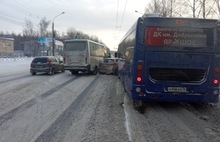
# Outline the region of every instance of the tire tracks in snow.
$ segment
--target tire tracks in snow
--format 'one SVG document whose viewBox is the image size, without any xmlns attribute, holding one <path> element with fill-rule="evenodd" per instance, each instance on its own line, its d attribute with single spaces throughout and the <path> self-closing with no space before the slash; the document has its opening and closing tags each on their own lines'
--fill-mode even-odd
<svg viewBox="0 0 220 142">
<path fill-rule="evenodd" d="M 31 77 L 30 75 L 23 75 L 25 76 L 20 76 L 15 78 L 7 79 L 9 80 L 0 81 L 0 84 L 6 83 L 11 81 L 20 80 L 18 79 L 23 79 Z M 8 76 L 5 76 L 0 78 L 2 78 L 11 77 L 12 75 Z M 17 73 L 16 75 L 18 75 Z M 14 74 L 13 76 L 15 76 Z"/>
<path fill-rule="evenodd" d="M 30 100 L 26 102 L 14 109 L 13 109 L 6 113 L 0 116 L 0 126 L 5 122 L 11 119 L 17 114 L 22 112 L 36 104 L 38 101 L 38 99 L 42 100 L 53 94 L 55 92 L 67 85 L 75 80 L 79 78 L 80 77 L 76 77 L 74 78 L 73 78 L 59 85 L 58 85 L 42 94 L 38 97 Z M 19 78 L 23 78 L 25 77 L 21 77 Z"/>
<path fill-rule="evenodd" d="M 89 94 L 94 90 L 94 86 L 95 86 L 98 79 L 98 75 L 83 91 L 70 105 L 55 121 L 51 124 L 49 128 L 48 128 L 40 135 L 36 138 L 35 142 L 40 142 L 51 141 L 49 142 L 59 141 L 60 137 L 61 139 L 62 137 L 71 126 L 72 122 L 74 121 L 74 117 L 77 112 L 80 108 L 81 104 L 88 95 Z"/>
<path fill-rule="evenodd" d="M 219 133 L 214 130 L 212 125 L 205 121 L 207 120 L 202 120 L 191 111 L 188 110 L 179 103 L 159 103 L 147 102 L 146 106 L 146 110 L 144 114 L 141 114 L 133 109 L 130 100 L 125 95 L 125 111 L 127 111 L 127 122 L 129 135 L 132 142 L 146 141 L 147 142 L 180 142 L 178 141 L 185 142 L 193 141 L 200 142 L 207 142 L 205 141 L 214 142 L 219 142 L 220 138 Z"/>
</svg>

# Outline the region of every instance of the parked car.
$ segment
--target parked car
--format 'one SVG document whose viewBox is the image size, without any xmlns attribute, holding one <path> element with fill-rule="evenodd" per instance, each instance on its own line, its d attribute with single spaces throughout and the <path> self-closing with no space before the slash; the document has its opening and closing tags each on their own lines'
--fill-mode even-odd
<svg viewBox="0 0 220 142">
<path fill-rule="evenodd" d="M 117 63 L 117 59 L 115 58 L 104 58 L 102 63 L 100 63 L 99 69 L 99 73 L 112 74 L 117 75 L 118 69 Z"/>
<path fill-rule="evenodd" d="M 30 72 L 32 75 L 36 75 L 36 73 L 43 72 L 47 73 L 51 75 L 56 73 L 57 72 L 62 71 L 60 72 L 64 72 L 64 68 L 63 61 L 58 58 L 54 56 L 38 56 L 40 57 L 35 57 L 32 61 L 30 67 Z"/>
</svg>

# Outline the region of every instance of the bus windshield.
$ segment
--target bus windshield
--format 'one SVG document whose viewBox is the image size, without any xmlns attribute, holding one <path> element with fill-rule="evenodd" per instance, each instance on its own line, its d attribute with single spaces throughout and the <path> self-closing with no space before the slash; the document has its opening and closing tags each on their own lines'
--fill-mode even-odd
<svg viewBox="0 0 220 142">
<path fill-rule="evenodd" d="M 67 42 L 65 45 L 65 50 L 68 51 L 85 51 L 86 47 L 86 42 L 82 41 L 78 41 L 76 42 Z"/>
<path fill-rule="evenodd" d="M 145 42 L 146 46 L 160 46 L 179 47 L 210 47 L 214 46 L 214 29 L 202 28 L 180 28 L 162 27 L 147 27 L 146 30 L 146 38 Z"/>
</svg>

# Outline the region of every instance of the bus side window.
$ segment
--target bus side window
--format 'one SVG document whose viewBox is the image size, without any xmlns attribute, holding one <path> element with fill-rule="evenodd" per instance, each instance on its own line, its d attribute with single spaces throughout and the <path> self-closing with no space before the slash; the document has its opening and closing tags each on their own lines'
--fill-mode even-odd
<svg viewBox="0 0 220 142">
<path fill-rule="evenodd" d="M 132 46 L 131 48 L 127 48 L 125 52 L 125 56 L 124 56 L 127 62 L 128 60 L 129 64 L 133 64 L 133 49 L 134 49 Z"/>
</svg>

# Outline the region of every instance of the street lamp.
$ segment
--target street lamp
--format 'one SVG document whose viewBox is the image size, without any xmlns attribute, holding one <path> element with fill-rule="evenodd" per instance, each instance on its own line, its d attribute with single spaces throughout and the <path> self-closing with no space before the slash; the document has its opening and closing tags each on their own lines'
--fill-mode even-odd
<svg viewBox="0 0 220 142">
<path fill-rule="evenodd" d="M 54 17 L 52 23 L 52 49 L 53 55 L 54 57 L 55 44 L 55 35 L 54 26 L 54 22 L 55 18 L 65 13 L 66 12 L 63 12 L 59 14 Z"/>
<path fill-rule="evenodd" d="M 144 15 L 144 14 L 136 10 L 135 11 L 135 12 L 140 14 L 143 15 Z"/>
</svg>

